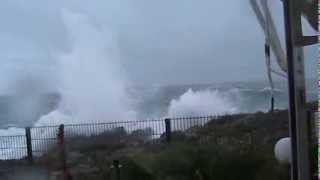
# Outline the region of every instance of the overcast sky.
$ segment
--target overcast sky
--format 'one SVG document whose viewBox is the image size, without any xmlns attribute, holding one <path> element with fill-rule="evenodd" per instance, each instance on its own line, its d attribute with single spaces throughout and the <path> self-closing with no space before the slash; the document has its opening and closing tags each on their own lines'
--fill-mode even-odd
<svg viewBox="0 0 320 180">
<path fill-rule="evenodd" d="M 266 80 L 266 75 L 263 48 L 264 36 L 249 5 L 248 0 L 243 1 L 235 0 L 231 1 L 197 0 L 110 0 L 105 1 L 99 0 L 82 1 L 76 0 L 57 0 L 53 1 L 45 0 L 0 0 L 0 79 L 2 86 L 6 86 L 7 81 L 11 81 L 10 77 L 18 72 L 29 73 L 37 72 L 36 76 L 49 76 L 55 73 L 54 64 L 55 54 L 67 51 L 70 46 L 65 26 L 61 18 L 61 9 L 67 9 L 76 12 L 86 14 L 95 26 L 99 28 L 107 28 L 112 31 L 121 55 L 121 61 L 127 73 L 128 78 L 134 83 L 141 84 L 205 83 L 229 81 Z M 306 69 L 308 77 L 316 77 L 316 46 L 306 48 Z M 281 37 L 283 32 L 282 7 L 280 2 L 272 1 L 272 9 Z M 310 31 L 306 24 L 306 31 Z"/>
</svg>

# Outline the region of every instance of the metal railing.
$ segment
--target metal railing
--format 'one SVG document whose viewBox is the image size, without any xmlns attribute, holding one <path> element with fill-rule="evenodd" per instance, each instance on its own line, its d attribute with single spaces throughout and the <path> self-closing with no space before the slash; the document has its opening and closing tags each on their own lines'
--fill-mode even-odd
<svg viewBox="0 0 320 180">
<path fill-rule="evenodd" d="M 82 124 L 69 124 L 63 125 L 64 133 L 63 131 L 64 141 L 67 143 L 72 141 L 74 145 L 79 140 L 90 140 L 87 142 L 96 143 L 118 143 L 125 140 L 134 142 L 137 141 L 142 140 L 146 143 L 166 142 L 170 141 L 174 132 L 184 132 L 195 126 L 202 127 L 208 122 L 215 119 L 218 119 L 218 116 L 206 116 L 202 117 L 194 117 L 172 118 L 153 120 L 130 121 Z M 52 149 L 57 146 L 58 142 L 59 126 L 44 126 L 38 127 L 25 128 L 25 135 L 9 136 L 0 136 L 0 160 L 23 159 L 27 159 L 32 161 L 34 157 L 38 157 L 49 152 Z"/>
<path fill-rule="evenodd" d="M 22 157 L 26 156 L 27 153 L 26 136 L 22 135 L 18 135 L 16 136 L 0 136 L 0 155 L 2 158 L 2 160 L 5 160 L 16 159 L 16 157 Z"/>
<path fill-rule="evenodd" d="M 147 143 L 156 143 L 169 142 L 178 139 L 180 140 L 186 138 L 191 137 L 196 133 L 193 131 L 206 130 L 205 128 L 217 123 L 221 120 L 225 121 L 232 120 L 233 116 L 214 116 L 192 117 L 169 118 L 153 120 L 129 121 L 99 123 L 77 124 L 67 124 L 63 125 L 63 143 L 66 143 L 67 148 L 76 148 L 85 145 L 92 144 L 113 145 L 111 144 L 126 143 L 136 144 Z M 0 136 L 0 160 L 23 159 L 27 159 L 32 161 L 34 157 L 39 157 L 53 150 L 59 143 L 58 135 L 60 126 L 44 126 L 38 127 L 25 128 L 25 135 L 9 136 Z M 319 124 L 319 113 L 313 112 L 310 118 L 312 125 L 312 133 L 310 137 L 317 137 Z M 201 137 L 203 141 L 207 137 Z M 212 131 L 210 127 L 208 131 Z"/>
</svg>

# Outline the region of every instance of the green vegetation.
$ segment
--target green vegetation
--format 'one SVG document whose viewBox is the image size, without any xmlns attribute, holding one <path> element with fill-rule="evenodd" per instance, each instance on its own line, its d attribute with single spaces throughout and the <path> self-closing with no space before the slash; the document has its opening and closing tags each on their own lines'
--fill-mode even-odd
<svg viewBox="0 0 320 180">
<path fill-rule="evenodd" d="M 140 173 L 140 177 L 136 177 L 137 168 L 133 169 L 124 167 L 123 172 L 130 179 L 153 179 L 158 180 L 162 179 L 193 180 L 197 179 L 201 180 L 208 179 L 222 179 L 226 180 L 243 179 L 257 179 L 261 180 L 268 179 L 288 179 L 288 170 L 284 167 L 279 165 L 273 158 L 271 153 L 269 154 L 265 151 L 250 149 L 243 149 L 239 147 L 231 149 L 224 145 L 217 146 L 211 145 L 201 145 L 185 143 L 181 144 L 176 144 L 159 153 L 144 153 L 128 158 L 131 163 L 134 162 Z"/>
<path fill-rule="evenodd" d="M 66 144 L 67 159 L 66 164 L 75 180 L 111 180 L 116 179 L 116 169 L 113 165 L 114 160 L 119 160 L 121 165 L 120 172 L 120 180 L 235 180 L 241 179 L 248 180 L 285 180 L 289 179 L 289 167 L 285 165 L 281 165 L 275 160 L 273 149 L 275 144 L 280 138 L 288 136 L 288 114 L 287 110 L 282 110 L 271 113 L 263 113 L 227 115 L 207 122 L 202 127 L 196 124 L 186 129 L 173 131 L 171 135 L 171 141 L 167 142 L 164 134 L 160 138 L 151 140 L 150 137 L 154 132 L 151 128 L 141 129 L 131 132 L 126 132 L 124 128 L 119 127 L 94 137 L 68 137 L 65 142 Z M 35 161 L 35 165 L 44 168 L 50 172 L 50 179 L 61 179 L 62 169 L 61 155 L 57 149 L 52 149 L 49 153 Z M 314 167 L 316 167 L 318 150 L 315 143 L 312 149 Z M 21 161 L 4 161 L 0 164 L 4 167 L 13 166 L 9 163 L 22 165 Z M 310 108 L 315 107 L 315 104 Z"/>
<path fill-rule="evenodd" d="M 185 131 L 177 131 L 173 132 L 171 141 L 167 142 L 162 138 L 151 143 L 147 141 L 148 137 L 144 136 L 143 129 L 130 133 L 125 132 L 122 128 L 94 138 L 85 138 L 77 137 L 67 142 L 68 167 L 76 180 L 89 180 L 115 179 L 115 168 L 112 168 L 113 160 L 119 160 L 122 166 L 120 169 L 121 180 L 207 180 L 215 179 L 232 180 L 236 179 L 255 180 L 284 180 L 289 179 L 289 170 L 287 166 L 281 165 L 275 160 L 273 149 L 274 145 L 278 139 L 288 136 L 288 127 L 287 110 L 270 113 L 242 114 L 224 116 L 216 120 L 209 121 L 203 126 L 194 126 L 189 128 Z M 59 171 L 59 157 L 55 149 L 45 157 L 39 161 L 48 167 L 52 173 Z M 118 132 L 122 138 L 115 140 Z M 146 129 L 147 134 L 151 134 L 150 129 Z"/>
</svg>

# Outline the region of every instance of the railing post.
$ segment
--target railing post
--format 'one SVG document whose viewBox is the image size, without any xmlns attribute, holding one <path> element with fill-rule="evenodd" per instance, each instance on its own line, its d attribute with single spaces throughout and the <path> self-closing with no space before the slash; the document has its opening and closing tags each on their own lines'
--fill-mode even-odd
<svg viewBox="0 0 320 180">
<path fill-rule="evenodd" d="M 62 169 L 65 170 L 66 166 L 65 161 L 65 153 L 64 138 L 64 125 L 60 125 L 58 129 L 57 137 L 57 141 L 58 149 L 60 156 L 62 164 L 60 165 L 62 165 Z"/>
<path fill-rule="evenodd" d="M 275 102 L 274 101 L 274 97 L 272 95 L 271 100 L 271 109 L 270 110 L 272 114 L 274 111 L 274 106 Z"/>
<path fill-rule="evenodd" d="M 165 120 L 165 129 L 166 141 L 169 142 L 171 141 L 171 119 L 167 118 Z"/>
<path fill-rule="evenodd" d="M 26 127 L 25 129 L 26 135 L 26 139 L 27 151 L 27 155 L 28 161 L 32 163 L 33 161 L 32 145 L 31 133 L 31 129 L 30 127 Z"/>
<path fill-rule="evenodd" d="M 63 180 L 70 180 L 72 179 L 71 175 L 67 166 L 66 159 L 67 159 L 66 155 L 65 146 L 65 138 L 64 134 L 65 134 L 64 130 L 64 126 L 62 123 L 59 127 L 57 136 L 58 138 L 58 148 L 61 158 L 62 164 L 63 176 Z"/>
</svg>

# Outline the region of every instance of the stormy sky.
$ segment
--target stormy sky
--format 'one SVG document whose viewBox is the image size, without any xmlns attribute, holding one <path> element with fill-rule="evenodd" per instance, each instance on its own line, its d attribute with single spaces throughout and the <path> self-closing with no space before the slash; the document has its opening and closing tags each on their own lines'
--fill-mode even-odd
<svg viewBox="0 0 320 180">
<path fill-rule="evenodd" d="M 66 9 L 87 15 L 91 23 L 99 29 L 107 29 L 111 31 L 121 56 L 120 60 L 130 81 L 137 84 L 162 84 L 207 83 L 229 81 L 266 80 L 266 75 L 263 49 L 264 41 L 264 36 L 249 5 L 248 0 L 241 1 L 185 0 L 110 0 L 106 1 L 96 0 L 85 1 L 73 0 L 57 0 L 53 1 L 45 0 L 0 0 L 0 80 L 1 86 L 0 91 L 10 84 L 16 76 L 43 77 L 53 84 L 55 77 L 55 59 L 57 54 L 70 51 L 70 41 L 61 17 L 61 10 Z M 307 77 L 316 77 L 316 46 L 305 48 Z M 280 35 L 283 39 L 283 15 L 281 2 L 271 1 L 272 9 Z M 305 33 L 313 33 L 305 22 Z"/>
</svg>

